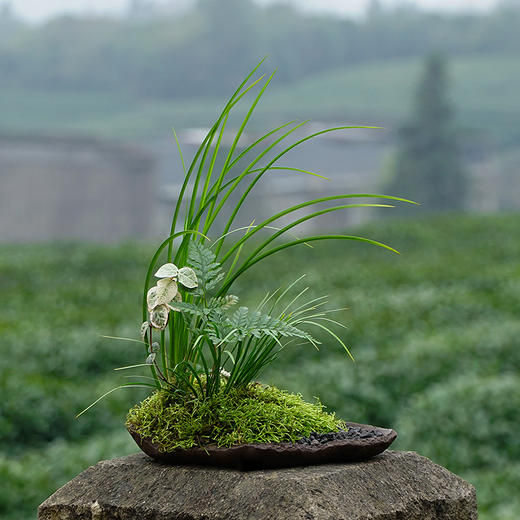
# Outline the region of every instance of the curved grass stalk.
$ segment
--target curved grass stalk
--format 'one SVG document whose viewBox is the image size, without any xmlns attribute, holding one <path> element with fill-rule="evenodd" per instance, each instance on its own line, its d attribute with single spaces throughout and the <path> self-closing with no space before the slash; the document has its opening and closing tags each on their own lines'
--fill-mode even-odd
<svg viewBox="0 0 520 520">
<path fill-rule="evenodd" d="M 325 299 L 329 296 L 325 295 L 313 299 L 300 306 L 296 308 L 291 311 L 291 317 L 293 318 L 309 310 L 313 310 L 319 307 L 328 303 Z"/>
<path fill-rule="evenodd" d="M 267 303 L 272 296 L 274 294 L 275 294 L 278 289 L 272 293 L 267 292 L 263 299 L 260 301 L 256 308 L 256 312 L 261 312 L 261 311 L 266 303 Z"/>
<path fill-rule="evenodd" d="M 228 112 L 225 117 L 221 126 L 221 128 L 212 156 L 208 170 L 206 176 L 204 185 L 200 200 L 201 200 L 200 204 L 203 204 L 207 195 L 211 178 L 218 153 L 222 139 L 227 123 L 229 112 Z M 192 198 L 192 203 L 194 200 Z"/>
<path fill-rule="evenodd" d="M 197 253 L 202 259 L 197 261 L 201 273 L 208 272 L 220 285 L 201 284 L 201 289 L 183 294 L 187 315 L 182 310 L 171 313 L 168 329 L 161 332 L 160 353 L 164 372 L 168 379 L 160 383 L 169 387 L 172 380 L 195 394 L 208 397 L 218 392 L 223 383 L 225 391 L 233 386 L 247 384 L 265 364 L 275 359 L 281 349 L 300 336 L 317 348 L 319 342 L 303 331 L 293 330 L 299 324 L 317 327 L 331 334 L 352 357 L 345 343 L 325 325 L 339 323 L 327 317 L 330 312 L 319 309 L 326 303 L 324 296 L 301 304 L 299 300 L 309 290 L 305 287 L 283 307 L 277 319 L 270 316 L 301 277 L 286 288 L 266 295 L 257 309 L 272 308 L 269 316 L 250 314 L 241 308 L 229 319 L 223 314 L 211 314 L 215 311 L 216 300 L 224 296 L 235 281 L 258 262 L 290 247 L 322 240 L 352 240 L 378 246 L 397 253 L 392 247 L 365 237 L 335 234 L 294 237 L 290 231 L 300 224 L 328 213 L 354 207 L 393 207 L 389 204 L 364 202 L 339 204 L 326 208 L 313 208 L 309 215 L 290 219 L 289 223 L 281 227 L 272 226 L 273 222 L 299 210 L 326 202 L 365 197 L 407 202 L 411 201 L 398 197 L 370 194 L 349 194 L 320 197 L 286 208 L 256 225 L 254 219 L 249 226 L 231 230 L 238 213 L 252 191 L 267 172 L 278 171 L 310 175 L 325 180 L 330 179 L 306 169 L 278 165 L 278 161 L 295 148 L 309 140 L 327 133 L 347 129 L 375 129 L 379 126 L 341 126 L 317 131 L 303 137 L 288 145 L 284 141 L 307 123 L 294 121 L 280 125 L 261 136 L 237 153 L 239 142 L 257 106 L 274 76 L 275 72 L 265 79 L 264 75 L 249 83 L 264 59 L 248 75 L 231 96 L 198 148 L 188 168 L 185 164 L 180 143 L 174 129 L 174 134 L 185 175 L 172 217 L 170 236 L 159 245 L 148 267 L 143 295 L 143 319 L 147 318 L 146 296 L 157 263 L 166 249 L 168 261 L 184 267 L 189 256 L 190 243 L 207 240 L 216 220 L 232 196 L 240 189 L 241 193 L 224 225 L 223 231 L 213 244 L 205 260 L 201 250 Z M 256 86 L 260 88 L 246 110 L 219 172 L 215 172 L 229 118 L 234 107 Z M 256 245 L 245 259 L 241 258 L 245 244 L 251 244 L 261 230 L 274 231 Z M 229 174 L 253 150 L 254 155 L 237 174 Z M 221 368 L 231 365 L 231 374 L 224 384 L 221 380 Z M 226 264 L 224 282 L 219 277 L 219 263 Z M 176 227 L 182 211 L 184 230 L 177 232 Z M 283 235 L 289 240 L 282 244 L 272 244 Z M 151 329 L 144 343 L 148 348 L 152 342 Z M 244 230 L 244 234 L 233 241 L 232 234 Z M 173 247 L 176 238 L 180 239 L 174 256 Z M 206 294 L 206 287 L 214 287 L 214 293 Z M 265 158 L 266 165 L 258 164 Z M 153 373 L 156 384 L 159 377 Z M 169 354 L 165 348 L 169 341 Z"/>
<path fill-rule="evenodd" d="M 183 154 L 181 145 L 174 127 L 172 127 L 172 129 L 177 147 L 182 166 L 184 175 L 186 175 L 186 168 Z"/>
<path fill-rule="evenodd" d="M 236 134 L 225 161 L 222 172 L 217 181 L 216 186 L 216 192 L 218 193 L 224 178 L 227 173 L 229 164 L 232 156 L 247 124 L 253 112 L 261 98 L 274 76 L 276 71 L 274 71 L 264 84 L 248 110 Z M 212 215 L 216 201 L 214 199 L 208 211 L 208 215 Z M 203 229 L 206 231 L 210 228 L 205 225 Z"/>
<path fill-rule="evenodd" d="M 124 388 L 137 387 L 152 388 L 156 388 L 155 385 L 144 383 L 127 383 L 116 387 L 112 389 L 105 393 L 97 399 L 86 408 L 76 415 L 75 418 L 78 418 L 94 406 L 105 397 L 117 390 Z"/>
<path fill-rule="evenodd" d="M 328 177 L 306 170 L 299 168 L 283 166 L 272 166 L 268 169 L 271 170 L 284 170 L 289 171 L 306 174 L 325 180 L 329 181 L 332 180 Z M 257 169 L 252 170 L 251 169 L 249 173 L 256 173 L 260 171 L 262 171 L 262 167 Z"/>
<path fill-rule="evenodd" d="M 118 371 L 136 368 L 141 367 L 150 367 L 151 365 L 147 363 L 140 363 L 142 364 L 128 365 L 130 366 L 118 367 L 113 369 L 114 371 Z"/>
<path fill-rule="evenodd" d="M 120 337 L 104 335 L 100 335 L 101 338 L 110 339 L 120 340 L 125 341 L 133 342 L 142 344 L 146 344 L 147 343 L 141 340 L 138 340 L 131 338 Z"/>
<path fill-rule="evenodd" d="M 221 125 L 220 138 L 216 146 L 213 154 L 215 158 L 218 153 L 221 138 L 223 134 L 230 111 L 238 102 L 265 77 L 262 75 L 242 92 L 238 94 L 245 83 L 244 81 L 234 94 L 222 112 L 220 116 L 207 135 L 205 139 L 199 148 L 190 166 L 183 185 L 187 186 L 187 182 L 191 176 L 191 173 L 201 153 L 202 153 L 196 178 L 189 201 L 189 208 L 185 216 L 185 226 L 193 214 L 198 193 L 198 187 L 205 163 L 207 155 L 212 144 L 216 132 Z M 211 170 L 207 175 L 205 185 L 209 184 L 211 176 Z M 177 203 L 178 208 L 180 201 L 182 205 L 182 199 L 180 196 Z M 254 74 L 255 68 L 250 75 Z M 181 190 L 182 195 L 185 193 Z M 236 99 L 232 99 L 236 95 Z M 174 232 L 172 227 L 171 232 Z"/>
<path fill-rule="evenodd" d="M 286 314 L 295 302 L 309 290 L 309 287 L 306 287 L 298 293 L 284 308 L 280 313 L 280 317 L 284 317 L 288 314 Z M 289 317 L 293 316 L 290 312 Z"/>
<path fill-rule="evenodd" d="M 298 124 L 283 134 L 260 153 L 246 168 L 236 179 L 236 180 L 226 193 L 215 211 L 209 223 L 210 226 L 225 204 L 228 199 L 245 177 L 249 175 L 253 166 L 254 166 L 277 145 L 294 132 L 309 122 L 311 121 L 309 119 Z M 227 223 L 224 231 L 224 235 L 230 229 L 235 216 L 246 197 L 249 192 L 247 192 L 235 207 L 234 214 Z M 271 164 L 266 167 L 260 168 L 258 174 L 252 182 L 253 183 L 249 190 L 250 192 L 252 188 L 264 174 L 266 170 L 270 169 Z M 222 246 L 222 241 L 219 245 Z"/>
<path fill-rule="evenodd" d="M 342 346 L 349 356 L 354 363 L 356 361 L 355 360 L 350 351 L 346 345 L 341 339 L 341 338 L 332 331 L 327 327 L 321 324 L 314 321 L 309 320 L 308 321 L 304 321 L 300 322 L 303 323 L 311 325 L 318 327 L 326 332 L 330 335 Z"/>
<path fill-rule="evenodd" d="M 230 268 L 231 270 L 235 268 L 234 267 L 238 262 L 242 250 L 242 246 L 237 249 L 237 250 L 234 258 L 231 264 Z M 247 231 L 254 225 L 254 219 L 253 221 Z"/>
<path fill-rule="evenodd" d="M 280 293 L 274 302 L 271 308 L 270 313 L 273 313 L 276 306 L 294 286 L 306 276 L 305 273 L 291 283 L 285 290 Z M 306 288 L 302 291 L 304 292 L 309 288 Z"/>
<path fill-rule="evenodd" d="M 274 157 L 258 174 L 249 185 L 244 193 L 236 205 L 225 227 L 224 232 L 225 233 L 230 229 L 238 212 L 254 187 L 264 175 L 266 171 L 291 150 L 305 142 L 318 136 L 335 131 L 346 129 L 362 128 L 365 129 L 376 129 L 381 127 L 357 126 L 340 126 L 319 131 L 300 139 L 286 148 Z M 293 132 L 308 121 L 306 121 L 292 129 L 289 133 Z M 223 245 L 222 240 L 217 247 L 217 252 L 219 252 Z M 219 208 L 221 208 L 226 199 L 223 200 Z M 256 158 L 254 162 L 256 165 Z"/>
<path fill-rule="evenodd" d="M 316 204 L 338 200 L 354 198 L 374 198 L 392 200 L 402 202 L 413 203 L 413 202 L 403 198 L 377 194 L 370 194 L 363 193 L 359 194 L 344 194 L 327 196 L 314 199 L 297 204 L 275 214 L 256 226 L 251 232 L 240 239 L 222 256 L 221 260 L 223 264 L 227 259 L 240 244 L 248 240 L 255 234 L 263 228 L 275 221 L 289 214 Z M 327 208 L 326 212 L 330 212 L 332 208 Z M 338 209 L 343 209 L 345 208 L 337 206 Z M 357 207 L 363 207 L 364 203 L 362 205 Z M 387 208 L 392 206 L 383 206 Z M 308 220 L 310 218 L 303 217 Z"/>
<path fill-rule="evenodd" d="M 236 280 L 240 276 L 247 270 L 260 261 L 276 253 L 302 243 L 325 240 L 349 240 L 358 241 L 384 248 L 397 254 L 400 252 L 387 245 L 368 238 L 351 235 L 315 235 L 286 243 L 269 250 L 244 264 L 236 273 L 232 275 L 230 279 L 225 283 L 217 294 L 220 296 L 226 292 Z"/>
<path fill-rule="evenodd" d="M 236 163 L 250 151 L 257 146 L 266 139 L 280 130 L 290 125 L 295 123 L 297 121 L 291 121 L 281 125 L 276 128 L 265 134 L 243 150 L 227 167 L 227 171 L 223 172 L 225 176 L 230 169 L 231 170 Z M 217 188 L 217 182 L 215 182 L 209 190 L 208 195 L 212 194 Z M 237 176 L 225 185 L 221 186 L 221 190 L 226 187 L 237 179 Z"/>
<path fill-rule="evenodd" d="M 354 204 L 342 205 L 324 209 L 302 217 L 282 228 L 271 236 L 255 249 L 246 262 L 253 258 L 272 242 L 289 230 L 304 222 L 312 219 L 318 216 L 344 209 L 359 207 L 394 207 L 389 205 L 375 204 L 367 204 L 361 203 L 359 204 Z M 231 275 L 232 268 L 228 271 Z"/>
<path fill-rule="evenodd" d="M 260 153 L 246 168 L 236 179 L 235 181 L 225 194 L 217 207 L 213 212 L 209 214 L 204 227 L 205 232 L 208 232 L 216 217 L 220 212 L 231 195 L 240 184 L 243 179 L 247 176 L 251 168 L 254 166 L 280 142 L 308 122 L 308 120 L 302 122 L 283 134 Z M 230 229 L 237 213 L 246 197 L 242 196 L 239 202 L 235 207 L 232 217 L 228 221 L 224 230 L 225 235 Z M 251 188 L 249 190 L 245 195 L 249 193 L 254 185 L 263 175 L 268 168 L 262 168 L 260 172 L 252 182 Z M 220 242 L 217 252 L 218 253 L 223 242 Z"/>
<path fill-rule="evenodd" d="M 193 218 L 193 220 L 187 224 L 187 229 L 192 229 L 209 207 L 212 202 L 216 200 L 221 192 L 232 184 L 235 184 L 237 180 L 253 174 L 253 173 L 261 171 L 263 169 L 256 169 L 247 172 L 245 175 L 242 174 L 233 178 L 221 186 L 219 193 L 215 194 L 212 194 L 212 188 L 208 193 L 208 197 L 203 204 L 200 204 L 198 211 Z M 298 168 L 280 167 L 272 167 L 268 170 L 286 170 L 310 175 L 327 180 L 331 180 L 326 177 L 316 173 Z M 219 237 L 214 243 L 215 244 L 220 240 L 228 236 L 237 230 L 228 231 Z M 244 228 L 236 228 L 240 230 Z"/>
<path fill-rule="evenodd" d="M 246 77 L 235 91 L 225 106 L 217 120 L 206 136 L 196 153 L 187 172 L 182 186 L 179 195 L 175 208 L 170 231 L 170 236 L 175 233 L 176 226 L 181 207 L 184 200 L 184 195 L 190 178 L 195 167 L 197 161 L 204 148 L 211 142 L 218 127 L 225 116 L 241 98 L 249 92 L 262 78 L 256 81 L 243 92 L 241 93 L 242 88 L 246 85 L 249 80 L 267 58 L 263 58 L 251 72 Z M 168 259 L 171 260 L 172 256 L 172 249 L 169 245 L 168 252 Z"/>
<path fill-rule="evenodd" d="M 326 321 L 335 325 L 343 328 L 347 330 L 348 330 L 348 327 L 344 324 L 336 320 L 331 319 L 324 316 L 319 316 L 321 317 L 309 317 L 312 319 L 318 319 L 322 321 Z"/>
<path fill-rule="evenodd" d="M 256 147 L 266 139 L 277 132 L 286 127 L 297 122 L 297 120 L 292 120 L 281 125 L 263 135 L 242 151 L 242 152 L 238 154 L 236 158 L 231 161 L 227 169 L 230 170 L 249 152 Z"/>
</svg>

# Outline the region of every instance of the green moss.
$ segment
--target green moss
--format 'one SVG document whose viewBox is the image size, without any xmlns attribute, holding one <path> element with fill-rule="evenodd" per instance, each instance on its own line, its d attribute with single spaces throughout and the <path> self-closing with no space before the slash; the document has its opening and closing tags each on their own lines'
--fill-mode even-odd
<svg viewBox="0 0 520 520">
<path fill-rule="evenodd" d="M 171 451 L 177 448 L 188 448 L 213 444 L 224 446 L 247 443 L 292 442 L 313 432 L 325 433 L 338 430 L 344 425 L 335 415 L 325 412 L 320 402 L 312 404 L 304 401 L 301 396 L 283 391 L 275 387 L 254 384 L 242 389 L 233 389 L 227 394 L 221 393 L 212 399 L 203 400 L 191 398 L 180 398 L 164 391 L 157 392 L 130 410 L 127 419 L 127 425 L 131 425 L 142 436 L 150 437 L 165 451 Z"/>
</svg>

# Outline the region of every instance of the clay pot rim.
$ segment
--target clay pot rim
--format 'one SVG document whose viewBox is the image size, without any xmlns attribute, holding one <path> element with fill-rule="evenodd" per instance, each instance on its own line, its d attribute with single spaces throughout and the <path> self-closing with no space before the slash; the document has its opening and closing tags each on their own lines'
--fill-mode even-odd
<svg viewBox="0 0 520 520">
<path fill-rule="evenodd" d="M 209 445 L 187 449 L 178 449 L 167 452 L 161 451 L 159 446 L 151 441 L 149 437 L 141 437 L 131 425 L 127 426 L 128 431 L 142 451 L 156 460 L 172 464 L 179 464 L 228 467 L 242 469 L 256 469 L 286 467 L 337 462 L 349 462 L 366 460 L 386 450 L 398 435 L 394 430 L 358 423 L 346 422 L 347 427 L 356 427 L 379 431 L 382 435 L 377 437 L 337 439 L 322 444 L 310 445 L 287 442 L 281 443 L 259 443 L 239 444 L 227 447 L 218 447 L 214 445 Z"/>
<path fill-rule="evenodd" d="M 244 443 L 227 446 L 219 446 L 215 444 L 210 444 L 188 448 L 178 448 L 166 452 L 161 450 L 161 453 L 169 454 L 194 452 L 215 453 L 251 447 L 256 449 L 267 448 L 282 447 L 285 449 L 294 449 L 299 451 L 303 448 L 307 451 L 318 451 L 328 446 L 355 445 L 362 445 L 366 444 L 365 439 L 356 438 L 351 439 L 340 439 L 329 441 L 327 443 L 315 445 L 299 444 L 295 442 L 265 443 Z M 392 429 L 379 427 L 366 424 L 350 422 L 343 422 L 348 427 L 358 427 L 377 430 L 383 433 L 383 437 L 388 436 L 393 437 L 392 442 L 397 437 L 397 433 Z M 141 437 L 139 433 L 131 425 L 127 425 L 127 429 L 131 435 L 136 435 L 143 439 L 149 440 L 153 445 L 158 447 L 157 443 L 153 443 L 149 437 Z M 328 432 L 333 434 L 338 432 Z"/>
</svg>

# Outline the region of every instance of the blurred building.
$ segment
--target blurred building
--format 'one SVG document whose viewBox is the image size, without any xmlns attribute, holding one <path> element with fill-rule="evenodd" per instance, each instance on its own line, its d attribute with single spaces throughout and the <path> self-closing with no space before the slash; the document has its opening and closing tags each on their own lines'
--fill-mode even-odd
<svg viewBox="0 0 520 520">
<path fill-rule="evenodd" d="M 149 154 L 133 146 L 87 138 L 19 136 L 0 136 L 0 241 L 25 241 L 65 239 L 78 239 L 90 241 L 109 241 L 148 235 L 153 222 L 154 174 L 154 162 Z"/>
</svg>

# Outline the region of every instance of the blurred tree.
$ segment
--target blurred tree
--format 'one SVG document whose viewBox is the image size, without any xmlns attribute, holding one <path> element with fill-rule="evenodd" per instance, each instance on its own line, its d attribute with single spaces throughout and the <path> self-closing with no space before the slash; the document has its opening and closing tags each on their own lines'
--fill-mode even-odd
<svg viewBox="0 0 520 520">
<path fill-rule="evenodd" d="M 447 77 L 445 60 L 439 55 L 433 54 L 426 59 L 423 73 L 417 88 L 413 114 L 410 121 L 401 128 L 399 135 L 399 147 L 394 161 L 391 167 L 391 179 L 386 189 L 390 193 L 398 194 L 419 202 L 426 211 L 451 211 L 464 209 L 468 183 L 460 158 L 452 109 L 447 94 Z M 410 213 L 410 207 L 402 210 Z"/>
<path fill-rule="evenodd" d="M 384 13 L 384 9 L 382 5 L 380 0 L 370 0 L 366 10 L 366 18 L 370 20 L 372 20 L 380 18 Z"/>
<path fill-rule="evenodd" d="M 21 23 L 17 17 L 13 9 L 11 2 L 6 1 L 2 2 L 0 0 L 0 41 L 12 35 L 21 25 Z"/>
<path fill-rule="evenodd" d="M 150 0 L 128 0 L 127 11 L 129 17 L 141 19 L 144 18 L 148 18 L 156 13 L 157 6 L 154 1 Z"/>
<path fill-rule="evenodd" d="M 331 15 L 305 13 L 282 0 L 263 5 L 252 0 L 126 0 L 128 17 L 61 16 L 42 24 L 26 24 L 16 18 L 16 1 L 14 20 L 5 0 L 0 0 L 0 87 L 50 91 L 80 90 L 87 92 L 105 92 L 163 98 L 180 98 L 226 94 L 235 87 L 247 70 L 263 56 L 268 55 L 272 64 L 279 69 L 276 81 L 289 82 L 352 64 L 401 57 L 422 56 L 431 49 L 453 54 L 506 52 L 517 54 L 520 50 L 520 10 L 510 7 L 520 0 L 510 0 L 487 15 L 473 14 L 441 15 L 420 10 L 409 4 L 398 3 L 394 8 L 379 0 L 372 0 L 365 19 L 352 20 Z"/>
<path fill-rule="evenodd" d="M 264 55 L 257 45 L 257 26 L 258 8 L 252 0 L 199 0 L 198 7 L 204 21 L 198 40 L 195 44 L 199 50 L 198 55 L 200 59 L 198 66 L 204 70 L 205 78 L 200 79 L 202 84 L 209 78 L 220 78 L 220 93 L 228 92 L 233 89 L 243 76 L 245 71 L 249 70 L 253 64 L 258 62 Z M 218 91 L 218 87 L 214 83 L 212 87 L 214 91 Z"/>
<path fill-rule="evenodd" d="M 0 20 L 3 22 L 12 20 L 14 18 L 13 13 L 12 6 L 11 2 L 3 1 L 5 2 L 0 2 Z"/>
</svg>

